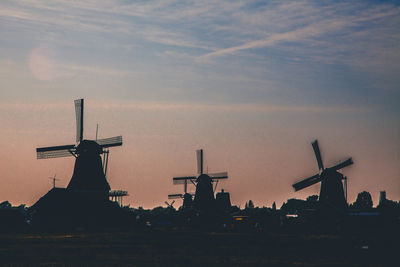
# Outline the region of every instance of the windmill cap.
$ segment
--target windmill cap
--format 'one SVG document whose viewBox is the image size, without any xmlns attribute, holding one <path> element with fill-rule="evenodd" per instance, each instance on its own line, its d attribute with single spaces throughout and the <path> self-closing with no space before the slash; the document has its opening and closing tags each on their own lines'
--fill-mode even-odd
<svg viewBox="0 0 400 267">
<path fill-rule="evenodd" d="M 205 174 L 201 174 L 197 179 L 211 179 L 209 175 Z"/>
<path fill-rule="evenodd" d="M 76 149 L 76 154 L 88 153 L 93 154 L 101 154 L 102 152 L 102 148 L 97 142 L 90 140 L 84 140 L 80 142 Z"/>
</svg>

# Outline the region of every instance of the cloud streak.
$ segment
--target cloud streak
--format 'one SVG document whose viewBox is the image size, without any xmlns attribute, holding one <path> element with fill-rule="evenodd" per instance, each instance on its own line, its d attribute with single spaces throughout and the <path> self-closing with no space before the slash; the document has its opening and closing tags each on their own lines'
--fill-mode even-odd
<svg viewBox="0 0 400 267">
<path fill-rule="evenodd" d="M 12 5 L 8 2 L 4 2 L 0 12 L 0 17 L 32 22 L 43 24 L 47 27 L 59 27 L 72 31 L 77 31 L 89 33 L 102 33 L 115 36 L 124 37 L 128 36 L 133 39 L 165 46 L 186 49 L 201 49 L 201 51 L 180 51 L 184 53 L 191 53 L 198 63 L 205 59 L 218 57 L 259 48 L 272 47 L 284 50 L 287 43 L 304 43 L 297 48 L 302 51 L 306 42 L 314 41 L 314 45 L 318 46 L 317 38 L 331 34 L 336 34 L 340 36 L 351 35 L 357 38 L 346 38 L 342 44 L 330 43 L 330 49 L 334 51 L 337 46 L 350 50 L 358 40 L 357 33 L 364 24 L 384 19 L 396 22 L 400 9 L 391 5 L 369 6 L 357 1 L 352 4 L 334 4 L 322 6 L 314 2 L 268 3 L 255 3 L 255 8 L 242 2 L 228 1 L 215 2 L 203 1 L 198 1 L 191 3 L 156 1 L 127 3 L 118 1 L 112 4 L 107 1 L 57 1 L 57 5 L 50 1 L 38 2 L 26 0 Z M 376 38 L 385 32 L 374 31 L 374 34 L 369 34 L 367 38 Z M 371 31 L 380 25 L 375 23 L 370 25 Z M 357 46 L 360 51 L 366 52 L 362 44 Z M 349 64 L 344 56 L 341 63 Z M 322 56 L 308 59 L 321 60 Z M 384 38 L 379 38 L 378 42 L 384 43 Z M 36 27 L 32 27 L 32 31 L 37 31 Z"/>
<path fill-rule="evenodd" d="M 94 110 L 131 110 L 154 111 L 189 111 L 232 112 L 245 112 L 268 113 L 284 112 L 285 113 L 296 113 L 300 112 L 305 113 L 333 113 L 337 114 L 348 113 L 366 113 L 371 112 L 371 108 L 348 106 L 337 107 L 335 106 L 318 106 L 278 105 L 236 104 L 238 105 L 224 104 L 219 104 L 183 103 L 142 102 L 114 101 L 109 101 L 105 102 L 101 101 L 91 101 L 86 105 Z M 46 110 L 65 110 L 72 109 L 72 102 L 61 101 L 51 102 L 52 103 L 39 102 L 35 103 L 13 102 L 10 103 L 0 102 L 0 110 L 12 110 L 16 112 L 22 112 Z"/>
<path fill-rule="evenodd" d="M 345 22 L 332 20 L 333 21 L 325 21 L 324 23 L 320 23 L 316 25 L 311 25 L 292 31 L 282 33 L 272 34 L 265 39 L 248 42 L 244 44 L 223 49 L 218 50 L 204 55 L 198 58 L 208 58 L 217 56 L 221 56 L 227 54 L 231 54 L 243 50 L 265 47 L 273 45 L 279 42 L 287 41 L 294 42 L 303 40 L 307 38 L 314 37 L 318 36 L 327 32 L 337 30 L 343 28 L 346 24 Z"/>
</svg>

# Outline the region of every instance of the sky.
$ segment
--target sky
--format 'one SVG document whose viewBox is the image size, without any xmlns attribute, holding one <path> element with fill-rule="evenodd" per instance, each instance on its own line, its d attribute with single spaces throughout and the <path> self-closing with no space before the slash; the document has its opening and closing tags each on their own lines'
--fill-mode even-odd
<svg viewBox="0 0 400 267">
<path fill-rule="evenodd" d="M 95 139 L 96 124 L 99 124 L 99 139 L 122 134 L 124 145 L 110 149 L 108 180 L 112 188 L 126 190 L 130 193 L 123 203 L 135 207 L 150 208 L 164 204 L 168 194 L 183 192 L 183 186 L 172 184 L 172 177 L 196 174 L 196 149 L 203 148 L 206 169 L 211 172 L 228 171 L 229 178 L 219 183 L 217 188 L 230 192 L 232 204 L 243 207 L 250 198 L 256 206 L 271 206 L 275 200 L 278 207 L 289 198 L 302 198 L 319 193 L 319 183 L 295 193 L 292 184 L 318 172 L 318 166 L 310 143 L 318 138 L 324 164 L 328 167 L 353 156 L 354 164 L 341 170 L 348 179 L 348 201 L 353 202 L 361 191 L 370 191 L 376 206 L 380 191 L 385 190 L 389 199 L 400 200 L 400 6 L 398 1 L 120 1 L 60 1 L 2 0 L 0 4 L 0 133 L 3 154 L 0 163 L 0 201 L 7 200 L 14 204 L 32 205 L 52 187 L 51 176 L 58 176 L 57 186 L 66 187 L 72 175 L 74 157 L 36 160 L 36 147 L 70 144 L 75 142 L 75 115 L 73 99 L 85 98 L 84 138 Z"/>
</svg>

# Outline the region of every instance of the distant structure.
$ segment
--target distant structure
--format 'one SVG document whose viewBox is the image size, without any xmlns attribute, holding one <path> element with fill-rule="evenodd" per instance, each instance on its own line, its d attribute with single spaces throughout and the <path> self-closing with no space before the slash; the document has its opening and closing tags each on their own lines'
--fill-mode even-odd
<svg viewBox="0 0 400 267">
<path fill-rule="evenodd" d="M 346 178 L 337 171 L 352 164 L 353 164 L 352 157 L 332 167 L 328 168 L 324 168 L 323 162 L 319 148 L 318 142 L 316 139 L 312 144 L 313 149 L 318 163 L 319 173 L 316 174 L 292 185 L 296 192 L 297 191 L 317 183 L 321 181 L 321 185 L 319 199 L 320 204 L 325 208 L 332 208 L 335 210 L 344 210 L 347 206 L 345 192 L 344 192 L 342 180 Z"/>
<path fill-rule="evenodd" d="M 382 205 L 386 203 L 387 201 L 386 195 L 386 191 L 380 191 L 380 193 L 379 204 L 377 205 Z"/>
<path fill-rule="evenodd" d="M 167 206 L 169 208 L 174 209 L 173 205 L 175 202 L 175 200 L 174 200 L 170 203 L 166 201 L 164 202 Z"/>
<path fill-rule="evenodd" d="M 175 184 L 178 184 L 183 183 L 184 185 L 184 194 L 170 194 L 168 195 L 168 199 L 179 199 L 179 198 L 183 200 L 182 208 L 183 210 L 192 209 L 193 207 L 193 194 L 187 192 L 188 182 L 188 180 L 180 180 L 178 181 L 174 181 Z"/>
<path fill-rule="evenodd" d="M 91 206 L 106 207 L 111 207 L 113 202 L 109 201 L 110 197 L 122 205 L 122 197 L 127 195 L 126 191 L 110 191 L 110 187 L 106 179 L 106 175 L 108 162 L 109 148 L 122 145 L 122 136 L 118 136 L 96 140 L 87 140 L 83 138 L 84 118 L 84 99 L 75 100 L 76 124 L 76 144 L 46 147 L 37 148 L 37 159 L 45 159 L 72 156 L 76 158 L 72 177 L 67 188 L 56 188 L 54 183 L 52 190 L 31 207 L 31 210 L 35 210 L 35 213 L 41 213 L 47 216 L 57 208 L 61 210 L 65 213 L 67 209 L 69 213 L 78 214 L 82 217 L 88 209 L 95 210 Z M 100 158 L 103 154 L 103 159 Z"/>
<path fill-rule="evenodd" d="M 196 189 L 193 202 L 193 207 L 200 211 L 212 211 L 217 208 L 216 201 L 214 196 L 214 192 L 218 183 L 220 179 L 227 179 L 228 177 L 227 172 L 217 173 L 204 173 L 203 166 L 203 150 L 201 149 L 196 151 L 197 157 L 198 176 L 192 176 L 174 177 L 173 180 L 174 184 L 179 184 L 183 183 L 185 186 L 184 203 L 185 201 L 185 194 L 187 197 L 187 203 L 189 203 L 192 197 L 186 193 L 187 187 L 187 183 L 188 181 L 195 185 Z M 181 195 L 179 194 L 169 195 L 171 197 Z"/>
<path fill-rule="evenodd" d="M 109 192 L 109 196 L 110 200 L 118 203 L 120 207 L 123 207 L 123 198 L 124 196 L 128 196 L 128 192 L 123 190 L 113 190 Z"/>
<path fill-rule="evenodd" d="M 229 210 L 231 207 L 230 195 L 229 192 L 225 192 L 222 188 L 220 193 L 219 191 L 216 195 L 216 203 L 217 207 L 221 210 Z"/>
</svg>

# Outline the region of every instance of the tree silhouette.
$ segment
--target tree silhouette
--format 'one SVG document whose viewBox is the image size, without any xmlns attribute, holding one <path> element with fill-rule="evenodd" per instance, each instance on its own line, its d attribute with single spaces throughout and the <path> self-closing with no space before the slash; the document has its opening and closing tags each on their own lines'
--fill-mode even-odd
<svg viewBox="0 0 400 267">
<path fill-rule="evenodd" d="M 364 210 L 371 209 L 373 205 L 373 203 L 372 198 L 369 192 L 365 191 L 359 193 L 356 200 L 353 204 L 352 207 L 356 209 Z"/>
<path fill-rule="evenodd" d="M 248 208 L 252 209 L 250 208 L 254 208 L 254 204 L 252 200 L 249 200 L 245 205 L 246 210 Z"/>
<path fill-rule="evenodd" d="M 312 195 L 308 197 L 307 197 L 306 201 L 309 202 L 317 202 L 318 200 L 318 195 Z"/>
</svg>

